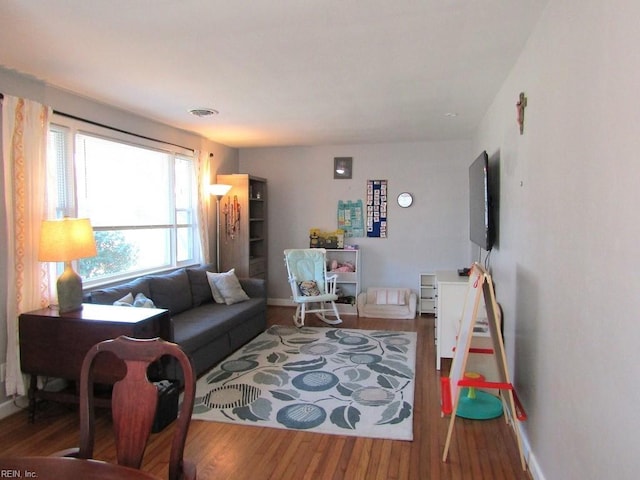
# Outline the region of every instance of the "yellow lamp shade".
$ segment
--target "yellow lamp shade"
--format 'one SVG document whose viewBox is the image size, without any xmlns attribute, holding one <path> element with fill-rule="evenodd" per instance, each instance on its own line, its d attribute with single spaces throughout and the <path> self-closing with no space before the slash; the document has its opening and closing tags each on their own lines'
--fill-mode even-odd
<svg viewBox="0 0 640 480">
<path fill-rule="evenodd" d="M 66 218 L 58 220 L 47 220 L 42 222 L 38 260 L 45 262 L 55 262 L 68 261 L 95 256 L 97 253 L 93 230 L 89 219 L 85 218 Z"/>
<path fill-rule="evenodd" d="M 56 282 L 58 297 L 58 308 L 61 313 L 71 312 L 82 309 L 83 294 L 81 277 L 73 270 L 71 262 L 78 259 L 95 256 L 97 252 L 93 230 L 89 219 L 83 218 L 66 218 L 59 220 L 42 221 L 38 259 L 44 262 L 65 262 L 65 269 Z"/>
</svg>

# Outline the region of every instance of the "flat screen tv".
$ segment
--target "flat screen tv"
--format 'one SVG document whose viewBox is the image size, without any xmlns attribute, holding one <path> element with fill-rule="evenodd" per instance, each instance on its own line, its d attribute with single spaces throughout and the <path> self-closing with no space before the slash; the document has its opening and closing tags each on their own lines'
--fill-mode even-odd
<svg viewBox="0 0 640 480">
<path fill-rule="evenodd" d="M 494 245 L 496 232 L 494 220 L 493 201 L 490 189 L 490 180 L 489 159 L 485 150 L 473 161 L 469 168 L 469 216 L 470 240 L 475 244 L 487 251 L 490 251 Z"/>
</svg>

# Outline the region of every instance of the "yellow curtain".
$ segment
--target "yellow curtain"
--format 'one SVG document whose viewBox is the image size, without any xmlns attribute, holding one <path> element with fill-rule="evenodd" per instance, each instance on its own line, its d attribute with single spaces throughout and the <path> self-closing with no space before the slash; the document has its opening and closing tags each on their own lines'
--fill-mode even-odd
<svg viewBox="0 0 640 480">
<path fill-rule="evenodd" d="M 20 313 L 46 307 L 49 303 L 48 273 L 45 265 L 37 260 L 40 228 L 41 221 L 46 218 L 46 149 L 51 109 L 33 101 L 5 95 L 2 104 L 2 162 L 4 182 L 4 198 L 6 245 L 3 253 L 6 266 L 6 312 L 7 340 L 5 389 L 8 396 L 25 394 L 24 380 L 20 370 L 18 318 Z"/>
</svg>

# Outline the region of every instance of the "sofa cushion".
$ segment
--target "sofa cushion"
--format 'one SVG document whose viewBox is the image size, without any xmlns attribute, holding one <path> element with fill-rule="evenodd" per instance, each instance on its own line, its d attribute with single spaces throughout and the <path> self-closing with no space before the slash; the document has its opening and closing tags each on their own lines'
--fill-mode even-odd
<svg viewBox="0 0 640 480">
<path fill-rule="evenodd" d="M 261 314 L 265 309 L 264 300 L 255 298 L 244 302 L 231 305 L 208 303 L 173 316 L 172 320 L 173 328 L 173 341 L 179 344 L 186 352 L 192 352 L 211 343 L 218 337 L 225 334 L 238 325 L 255 315 Z"/>
<path fill-rule="evenodd" d="M 148 278 L 150 293 L 150 297 L 158 308 L 163 308 L 167 309 L 174 315 L 185 311 L 192 307 L 192 295 L 190 287 L 189 278 L 185 269 L 180 269 L 168 274 L 149 276 Z"/>
<path fill-rule="evenodd" d="M 230 271 L 212 276 L 213 275 L 208 275 L 210 282 L 214 284 L 224 299 L 225 303 L 229 305 L 249 300 L 249 297 L 243 289 L 235 273 L 235 269 L 231 269 Z"/>
<path fill-rule="evenodd" d="M 212 292 L 207 277 L 206 273 L 215 271 L 213 264 L 197 267 L 187 268 L 187 276 L 188 274 L 191 289 L 192 299 L 192 306 L 195 307 L 200 306 L 201 304 L 213 301 Z"/>
<path fill-rule="evenodd" d="M 150 295 L 149 285 L 146 278 L 142 277 L 118 286 L 94 290 L 90 292 L 90 298 L 92 303 L 101 304 L 112 305 L 113 303 L 130 294 L 135 297 L 138 293 L 142 293 L 148 298 Z"/>
</svg>

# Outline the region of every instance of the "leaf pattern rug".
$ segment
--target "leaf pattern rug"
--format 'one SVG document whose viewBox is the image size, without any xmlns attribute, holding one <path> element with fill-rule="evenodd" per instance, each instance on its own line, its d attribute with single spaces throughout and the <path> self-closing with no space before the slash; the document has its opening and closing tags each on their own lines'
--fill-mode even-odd
<svg viewBox="0 0 640 480">
<path fill-rule="evenodd" d="M 417 336 L 415 332 L 355 330 L 332 328 L 273 326 L 219 364 L 198 380 L 193 419 L 344 435 L 403 440 L 413 440 L 413 403 Z"/>
</svg>

